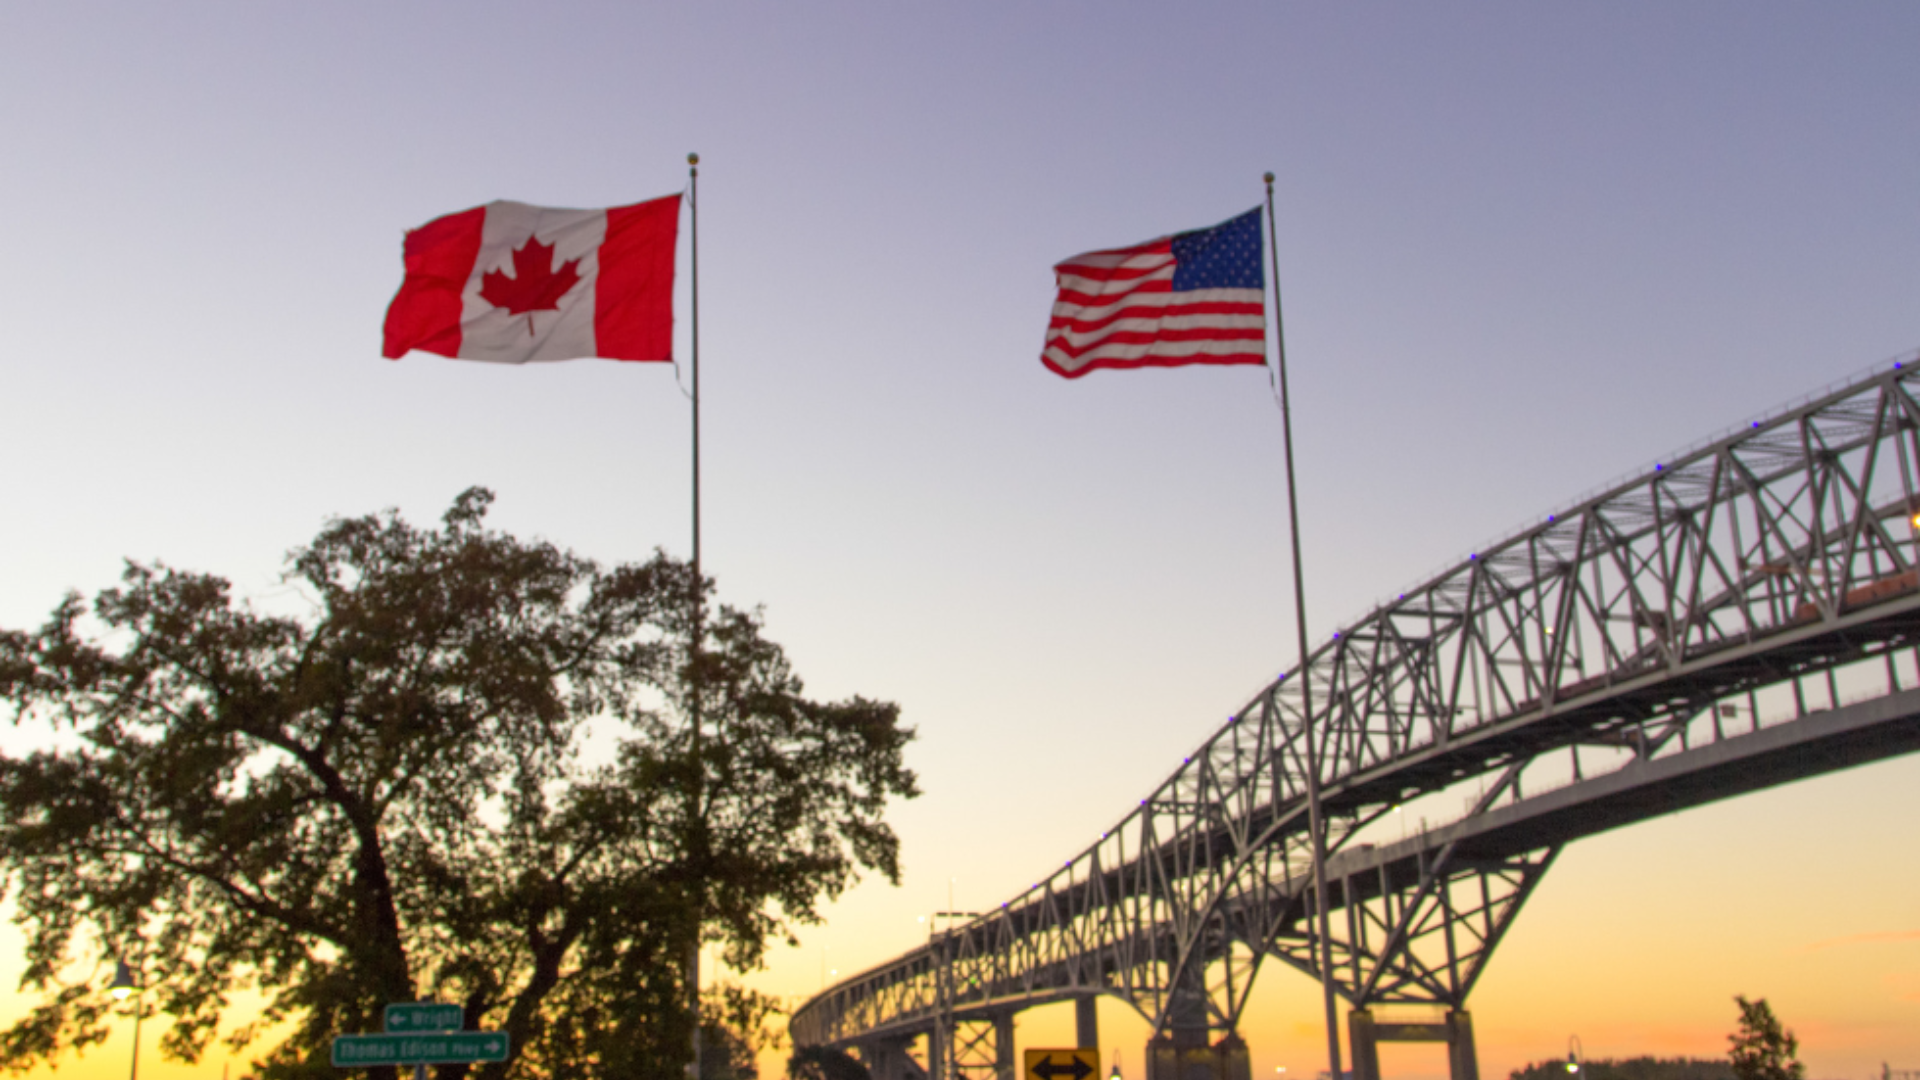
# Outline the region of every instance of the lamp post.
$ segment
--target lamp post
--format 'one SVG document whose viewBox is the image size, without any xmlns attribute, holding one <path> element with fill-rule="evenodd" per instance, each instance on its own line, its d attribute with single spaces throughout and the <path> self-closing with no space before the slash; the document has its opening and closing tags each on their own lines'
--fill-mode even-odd
<svg viewBox="0 0 1920 1080">
<path fill-rule="evenodd" d="M 1569 1037 L 1569 1046 L 1566 1069 L 1573 1080 L 1589 1080 L 1584 1074 L 1584 1049 L 1577 1035 Z"/>
<path fill-rule="evenodd" d="M 131 995 L 140 994 L 141 998 L 136 1000 L 130 1080 L 137 1080 L 138 1058 L 140 1047 L 140 1027 L 143 1009 L 143 990 L 133 971 L 124 960 L 116 960 L 115 977 L 108 990 L 116 1000 L 123 1001 Z"/>
</svg>

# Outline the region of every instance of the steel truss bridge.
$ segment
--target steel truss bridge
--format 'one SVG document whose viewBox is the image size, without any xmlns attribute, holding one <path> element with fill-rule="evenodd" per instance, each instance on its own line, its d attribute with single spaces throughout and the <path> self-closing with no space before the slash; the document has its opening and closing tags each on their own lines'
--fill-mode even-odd
<svg viewBox="0 0 1920 1080">
<path fill-rule="evenodd" d="M 1081 1045 L 1098 1046 L 1091 1003 L 1101 994 L 1124 1000 L 1152 1022 L 1148 1078 L 1247 1077 L 1247 1057 L 1235 1031 L 1260 966 L 1273 959 L 1330 983 L 1347 1004 L 1356 1080 L 1377 1078 L 1376 1039 L 1429 1037 L 1449 1041 L 1455 1080 L 1475 1077 L 1468 996 L 1522 906 L 1568 841 L 1653 816 L 1920 748 L 1920 353 L 1690 448 L 1505 538 L 1346 625 L 1237 712 L 1100 840 L 1000 908 L 935 934 L 926 945 L 831 987 L 796 1011 L 790 1027 L 796 1044 L 854 1051 L 879 1080 L 922 1076 L 907 1047 L 924 1036 L 926 1067 L 942 1080 L 1013 1078 L 1012 1014 L 1048 1002 L 1078 1001 Z M 1322 969 L 1305 792 L 1308 761 L 1316 762 L 1326 825 L 1330 969 Z M 1392 1024 L 1372 1014 L 1379 1005 L 1444 1009 L 1444 1022 Z M 1303 710 L 1302 678 L 1311 682 L 1312 717 Z"/>
</svg>

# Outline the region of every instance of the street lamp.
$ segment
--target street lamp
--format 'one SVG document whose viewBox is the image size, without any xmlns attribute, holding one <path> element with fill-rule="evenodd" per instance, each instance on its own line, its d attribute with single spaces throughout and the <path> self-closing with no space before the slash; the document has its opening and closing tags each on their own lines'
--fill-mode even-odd
<svg viewBox="0 0 1920 1080">
<path fill-rule="evenodd" d="M 132 972 L 124 961 L 116 961 L 116 970 L 114 980 L 109 988 L 111 994 L 117 1000 L 123 1000 L 138 988 Z"/>
<path fill-rule="evenodd" d="M 1113 1062 L 1109 1080 L 1123 1080 L 1119 1061 L 1120 1055 L 1119 1049 L 1115 1047 L 1113 1058 Z"/>
<path fill-rule="evenodd" d="M 133 971 L 124 960 L 117 960 L 114 979 L 108 990 L 116 1000 L 121 1001 L 143 989 L 138 982 Z M 143 1009 L 143 1000 L 137 1000 L 135 1007 L 135 1020 L 133 1036 L 132 1062 L 130 1072 L 130 1080 L 137 1080 L 138 1057 L 140 1046 L 140 1026 Z"/>
<path fill-rule="evenodd" d="M 1578 1075 L 1583 1072 L 1584 1056 L 1584 1049 L 1577 1035 L 1570 1036 L 1566 1070 L 1571 1075 Z M 1579 1076 L 1579 1080 L 1587 1080 L 1586 1076 Z"/>
</svg>

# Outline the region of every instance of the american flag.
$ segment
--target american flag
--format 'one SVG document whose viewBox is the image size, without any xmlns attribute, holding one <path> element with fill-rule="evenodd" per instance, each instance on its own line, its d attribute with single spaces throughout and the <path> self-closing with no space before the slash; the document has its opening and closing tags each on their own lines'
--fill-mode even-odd
<svg viewBox="0 0 1920 1080">
<path fill-rule="evenodd" d="M 1195 364 L 1262 364 L 1266 363 L 1260 210 L 1256 208 L 1211 228 L 1183 232 L 1134 246 L 1090 252 L 1060 262 L 1054 267 L 1059 288 L 1042 356 L 1043 364 L 1064 377 L 1075 378 L 1097 368 L 1130 368 Z"/>
</svg>

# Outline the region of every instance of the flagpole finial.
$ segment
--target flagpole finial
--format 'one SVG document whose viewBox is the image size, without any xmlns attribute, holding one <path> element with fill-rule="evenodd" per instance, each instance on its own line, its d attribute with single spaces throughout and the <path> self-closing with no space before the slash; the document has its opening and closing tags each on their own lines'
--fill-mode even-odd
<svg viewBox="0 0 1920 1080">
<path fill-rule="evenodd" d="M 1271 186 L 1275 180 L 1275 174 L 1270 171 L 1264 174 L 1264 180 L 1267 185 Z"/>
</svg>

